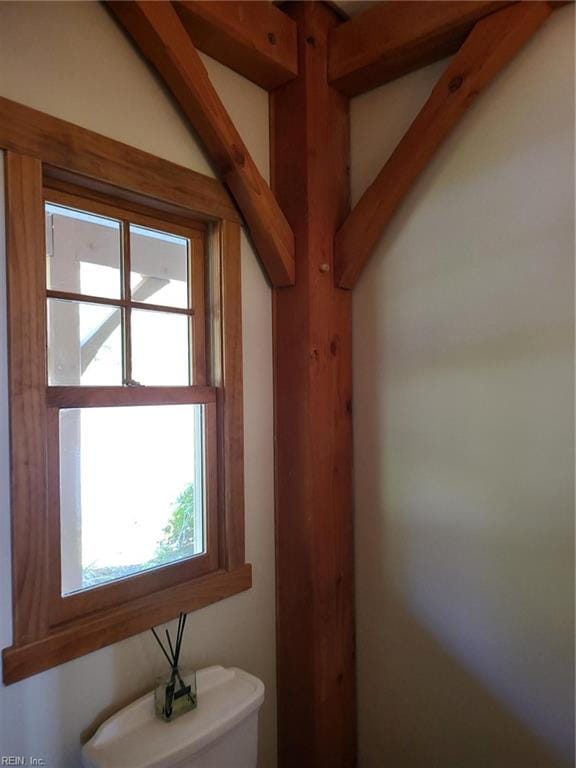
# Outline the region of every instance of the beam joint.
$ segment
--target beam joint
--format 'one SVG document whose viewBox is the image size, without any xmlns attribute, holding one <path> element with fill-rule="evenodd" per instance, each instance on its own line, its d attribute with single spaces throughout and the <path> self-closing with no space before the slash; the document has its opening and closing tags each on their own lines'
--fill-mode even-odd
<svg viewBox="0 0 576 768">
<path fill-rule="evenodd" d="M 193 43 L 198 49 L 267 90 L 275 88 L 297 76 L 297 31 L 294 21 L 270 2 L 251 2 L 247 0 L 175 0 L 174 5 Z"/>
<path fill-rule="evenodd" d="M 534 1 L 517 3 L 477 23 L 473 30 L 434 88 L 429 98 L 374 181 L 365 192 L 338 232 L 335 241 L 337 283 L 341 288 L 352 289 L 378 241 L 400 205 L 437 150 L 481 92 L 490 84 L 500 71 L 535 34 L 551 13 L 550 6 L 545 2 Z"/>
<path fill-rule="evenodd" d="M 271 284 L 276 287 L 290 286 L 294 281 L 294 235 L 270 188 L 261 175 L 212 84 L 205 67 L 171 3 L 158 1 L 123 0 L 108 3 L 108 7 L 143 55 L 151 64 L 168 88 L 206 148 L 209 155 L 240 209 Z"/>
</svg>

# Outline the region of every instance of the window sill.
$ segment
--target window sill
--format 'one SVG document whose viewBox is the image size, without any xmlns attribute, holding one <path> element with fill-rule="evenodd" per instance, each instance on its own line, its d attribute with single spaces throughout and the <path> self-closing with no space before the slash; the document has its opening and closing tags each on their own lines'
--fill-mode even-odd
<svg viewBox="0 0 576 768">
<path fill-rule="evenodd" d="M 252 569 L 249 563 L 233 571 L 219 570 L 189 582 L 152 593 L 123 606 L 96 613 L 53 629 L 45 638 L 28 644 L 6 648 L 3 652 L 3 683 L 8 685 L 52 667 L 122 640 L 172 619 L 181 610 L 188 612 L 196 610 L 251 588 L 252 584 Z"/>
</svg>

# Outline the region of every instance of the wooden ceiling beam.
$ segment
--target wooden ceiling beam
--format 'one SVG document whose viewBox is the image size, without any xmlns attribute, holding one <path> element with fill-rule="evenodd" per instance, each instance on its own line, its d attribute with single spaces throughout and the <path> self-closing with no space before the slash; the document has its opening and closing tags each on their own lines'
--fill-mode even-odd
<svg viewBox="0 0 576 768">
<path fill-rule="evenodd" d="M 479 94 L 543 24 L 552 10 L 546 2 L 520 2 L 492 15 L 478 23 L 435 87 L 426 103 L 372 184 L 365 192 L 336 235 L 335 248 L 336 281 L 340 288 L 353 288 L 375 245 L 416 179 L 429 163 L 438 148 Z"/>
<path fill-rule="evenodd" d="M 108 7 L 132 39 L 142 54 L 152 65 L 172 94 L 200 138 L 222 179 L 227 185 L 242 213 L 270 282 L 277 288 L 294 284 L 295 269 L 293 233 L 269 186 L 261 175 L 209 79 L 208 73 L 172 4 L 168 2 L 144 2 L 140 0 L 109 2 Z"/>
<path fill-rule="evenodd" d="M 392 0 L 378 5 L 358 15 L 331 32 L 329 52 L 329 80 L 332 86 L 351 96 L 362 93 L 456 52 L 476 23 L 483 18 L 512 4 L 511 2 L 488 0 Z"/>
<path fill-rule="evenodd" d="M 267 90 L 271 90 L 296 77 L 298 73 L 297 50 L 297 31 L 295 22 L 270 2 L 252 2 L 244 0 L 214 2 L 213 0 L 177 0 L 174 5 L 193 43 L 199 49 Z"/>
</svg>

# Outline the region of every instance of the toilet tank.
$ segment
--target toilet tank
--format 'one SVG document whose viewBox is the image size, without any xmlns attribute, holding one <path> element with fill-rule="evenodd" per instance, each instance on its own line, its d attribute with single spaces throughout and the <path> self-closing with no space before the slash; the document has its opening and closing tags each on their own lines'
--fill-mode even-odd
<svg viewBox="0 0 576 768">
<path fill-rule="evenodd" d="M 150 693 L 128 706 L 106 721 L 82 750 L 82 765 L 86 768 L 257 768 L 257 750 L 258 712 L 264 698 L 264 685 L 259 679 L 239 669 L 215 666 L 197 671 L 198 707 L 168 723 L 156 718 L 154 710 L 154 694 Z"/>
</svg>

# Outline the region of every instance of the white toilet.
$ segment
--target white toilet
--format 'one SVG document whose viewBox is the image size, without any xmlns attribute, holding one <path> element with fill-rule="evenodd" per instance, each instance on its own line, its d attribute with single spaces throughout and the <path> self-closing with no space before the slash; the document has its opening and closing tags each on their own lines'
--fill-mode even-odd
<svg viewBox="0 0 576 768">
<path fill-rule="evenodd" d="M 257 768 L 257 754 L 258 713 L 264 698 L 264 685 L 259 679 L 239 669 L 214 666 L 198 671 L 197 676 L 198 708 L 166 724 L 155 716 L 153 692 L 136 701 L 106 721 L 82 750 L 82 763 L 85 768 Z"/>
</svg>

